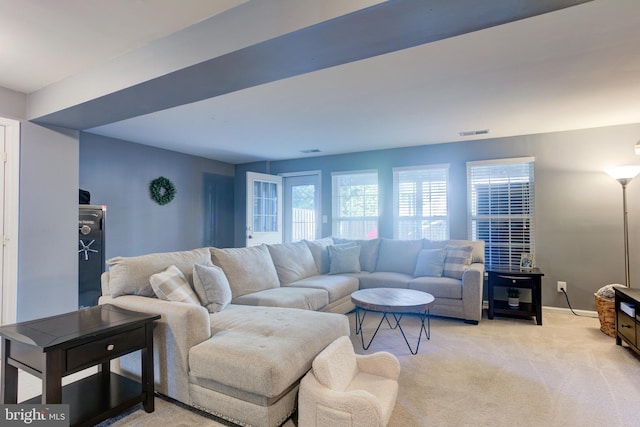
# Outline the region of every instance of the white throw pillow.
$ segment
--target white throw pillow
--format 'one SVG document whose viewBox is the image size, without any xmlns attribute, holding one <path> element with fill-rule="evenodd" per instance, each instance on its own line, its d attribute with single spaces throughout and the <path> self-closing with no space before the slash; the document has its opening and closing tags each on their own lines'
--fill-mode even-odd
<svg viewBox="0 0 640 427">
<path fill-rule="evenodd" d="M 149 280 L 152 288 L 158 298 L 169 301 L 181 302 L 200 305 L 198 298 L 191 288 L 184 275 L 175 265 L 171 265 L 165 270 L 159 273 L 152 275 Z"/>
<path fill-rule="evenodd" d="M 195 290 L 203 306 L 205 306 L 210 313 L 214 313 L 222 311 L 231 301 L 232 297 L 232 293 L 229 283 L 223 270 L 219 267 L 210 263 L 205 265 L 199 264 L 194 265 L 193 270 L 193 280 Z"/>
</svg>

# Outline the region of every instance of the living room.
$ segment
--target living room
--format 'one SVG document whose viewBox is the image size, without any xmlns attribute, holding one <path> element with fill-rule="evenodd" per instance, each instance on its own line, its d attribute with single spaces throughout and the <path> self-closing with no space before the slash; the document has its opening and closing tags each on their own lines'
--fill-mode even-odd
<svg viewBox="0 0 640 427">
<path fill-rule="evenodd" d="M 327 218 L 322 227 L 322 236 L 331 235 L 331 173 L 358 170 L 377 170 L 381 197 L 378 236 L 393 238 L 392 190 L 393 168 L 440 164 L 449 165 L 450 238 L 469 239 L 467 200 L 467 162 L 528 157 L 535 159 L 535 243 L 536 263 L 544 272 L 543 306 L 568 309 L 565 297 L 556 291 L 556 281 L 566 281 L 573 309 L 594 311 L 593 293 L 605 284 L 625 282 L 622 219 L 621 186 L 604 172 L 607 167 L 640 162 L 634 150 L 640 138 L 640 120 L 635 103 L 604 103 L 599 92 L 607 92 L 604 86 L 585 94 L 581 102 L 575 101 L 584 117 L 568 125 L 521 134 L 501 135 L 496 127 L 486 136 L 469 139 L 454 137 L 437 143 L 411 143 L 332 154 L 329 149 L 320 154 L 302 155 L 298 151 L 316 147 L 315 143 L 294 141 L 295 153 L 276 160 L 267 156 L 237 162 L 225 160 L 222 154 L 214 159 L 84 131 L 45 127 L 30 121 L 39 114 L 27 113 L 27 103 L 36 105 L 44 93 L 29 95 L 13 89 L 0 89 L 0 116 L 20 122 L 19 209 L 15 223 L 16 258 L 14 308 L 3 309 L 3 322 L 13 312 L 13 320 L 25 320 L 76 309 L 78 289 L 72 286 L 77 276 L 77 188 L 90 190 L 93 203 L 107 205 L 108 225 L 107 257 L 190 249 L 207 245 L 204 194 L 206 184 L 234 187 L 226 200 L 233 200 L 233 209 L 224 211 L 225 222 L 219 226 L 227 231 L 219 246 L 244 246 L 245 240 L 246 171 L 277 175 L 320 170 L 323 213 Z M 637 51 L 622 62 L 619 55 L 612 60 L 608 80 L 625 80 L 631 99 L 637 91 Z M 632 183 L 628 186 L 630 251 L 633 260 L 640 249 L 640 222 L 633 218 L 640 213 L 640 184 Z M 148 196 L 148 182 L 160 175 L 168 176 L 177 186 L 176 200 L 165 206 L 157 206 Z M 484 128 L 480 112 L 478 118 L 463 123 L 455 132 Z M 567 86 L 545 94 L 549 106 L 559 103 Z M 547 117 L 542 109 L 521 110 L 523 116 Z M 640 280 L 638 264 L 631 262 L 631 284 Z M 621 10 L 638 11 L 633 2 L 617 1 Z M 634 13 L 619 13 L 628 17 L 620 26 L 634 26 Z M 525 74 L 526 62 L 513 70 Z M 262 144 L 278 150 L 276 142 Z M 62 111 L 66 106 L 57 106 L 51 111 Z M 488 92 L 487 97 L 507 95 Z"/>
</svg>

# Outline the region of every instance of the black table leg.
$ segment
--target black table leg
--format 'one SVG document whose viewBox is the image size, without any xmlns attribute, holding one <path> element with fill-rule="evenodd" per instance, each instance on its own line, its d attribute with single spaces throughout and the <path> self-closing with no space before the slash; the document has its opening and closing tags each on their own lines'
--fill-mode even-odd
<svg viewBox="0 0 640 427">
<path fill-rule="evenodd" d="M 10 347 L 11 343 L 8 339 L 4 338 L 2 340 L 2 364 L 0 372 L 0 381 L 1 385 L 0 394 L 1 392 L 0 400 L 5 404 L 17 404 L 18 375 L 18 369 L 8 363 L 8 355 L 10 352 Z"/>
</svg>

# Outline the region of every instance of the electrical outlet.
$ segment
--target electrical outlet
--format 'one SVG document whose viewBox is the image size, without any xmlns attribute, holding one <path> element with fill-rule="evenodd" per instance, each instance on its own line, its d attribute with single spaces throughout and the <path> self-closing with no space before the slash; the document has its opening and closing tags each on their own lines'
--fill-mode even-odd
<svg viewBox="0 0 640 427">
<path fill-rule="evenodd" d="M 566 292 L 567 290 L 567 283 L 564 281 L 558 281 L 557 284 L 557 291 L 560 292 Z"/>
</svg>

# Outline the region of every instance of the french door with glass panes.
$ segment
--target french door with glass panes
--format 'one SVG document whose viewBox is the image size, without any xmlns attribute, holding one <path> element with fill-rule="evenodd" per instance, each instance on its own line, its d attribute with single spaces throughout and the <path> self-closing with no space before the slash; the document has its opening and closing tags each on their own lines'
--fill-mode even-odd
<svg viewBox="0 0 640 427">
<path fill-rule="evenodd" d="M 246 210 L 247 214 L 246 225 L 246 246 L 256 246 L 262 244 L 273 244 L 282 242 L 282 177 L 271 175 L 252 172 L 247 172 L 247 206 Z"/>
<path fill-rule="evenodd" d="M 314 171 L 283 176 L 284 204 L 284 241 L 289 242 L 293 242 L 303 240 L 312 240 L 321 237 L 320 181 L 320 173 Z"/>
</svg>

